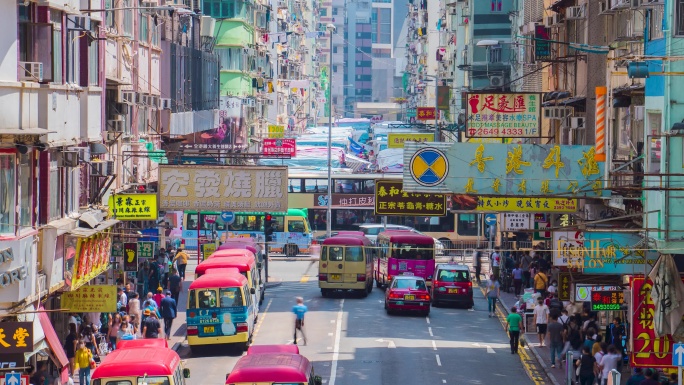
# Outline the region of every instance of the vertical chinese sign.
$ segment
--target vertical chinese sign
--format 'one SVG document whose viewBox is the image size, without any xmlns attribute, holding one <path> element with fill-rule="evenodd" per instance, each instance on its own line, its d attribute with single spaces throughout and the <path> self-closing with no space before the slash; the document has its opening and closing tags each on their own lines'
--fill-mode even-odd
<svg viewBox="0 0 684 385">
<path fill-rule="evenodd" d="M 668 335 L 657 338 L 655 336 L 654 326 L 655 304 L 651 298 L 650 294 L 653 287 L 651 279 L 638 277 L 632 280 L 632 341 L 631 366 L 636 367 L 661 368 L 672 367 L 673 360 L 672 358 L 674 343 L 672 336 Z"/>
<path fill-rule="evenodd" d="M 242 99 L 234 97 L 224 96 L 220 98 L 219 125 L 214 131 L 212 142 L 221 145 L 230 145 L 235 150 L 246 148 L 246 133 L 245 131 L 247 126 L 244 122 L 242 114 Z"/>
<path fill-rule="evenodd" d="M 124 271 L 129 272 L 138 272 L 138 243 L 131 242 L 129 243 L 124 243 Z"/>
</svg>

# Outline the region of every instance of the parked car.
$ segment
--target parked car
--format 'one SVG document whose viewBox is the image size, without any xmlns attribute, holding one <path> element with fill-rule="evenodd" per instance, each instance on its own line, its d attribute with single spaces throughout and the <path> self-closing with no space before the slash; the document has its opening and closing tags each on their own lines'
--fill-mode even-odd
<svg viewBox="0 0 684 385">
<path fill-rule="evenodd" d="M 418 311 L 427 316 L 430 312 L 430 295 L 425 280 L 421 277 L 414 276 L 412 273 L 403 273 L 403 275 L 394 277 L 386 290 L 384 306 L 388 314 L 397 311 Z"/>
<path fill-rule="evenodd" d="M 474 305 L 473 294 L 473 289 L 470 271 L 468 265 L 456 264 L 437 264 L 435 271 L 435 275 L 432 285 L 432 305 L 437 306 L 444 303 L 463 305 L 471 309 Z"/>
<path fill-rule="evenodd" d="M 411 227 L 402 225 L 389 224 L 385 225 L 379 224 L 359 224 L 359 231 L 362 231 L 368 239 L 375 244 L 379 233 L 389 230 L 405 230 L 413 232 L 417 234 L 424 235 L 425 234 Z M 445 248 L 442 242 L 435 238 L 433 238 L 435 242 L 435 247 L 436 255 L 445 255 Z"/>
</svg>

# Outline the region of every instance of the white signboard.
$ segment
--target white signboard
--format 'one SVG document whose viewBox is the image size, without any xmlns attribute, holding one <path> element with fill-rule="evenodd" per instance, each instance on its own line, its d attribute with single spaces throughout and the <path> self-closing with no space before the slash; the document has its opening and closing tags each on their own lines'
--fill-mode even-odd
<svg viewBox="0 0 684 385">
<path fill-rule="evenodd" d="M 507 231 L 515 231 L 526 230 L 531 229 L 532 217 L 532 213 L 504 213 L 505 223 L 505 227 Z"/>
<path fill-rule="evenodd" d="M 584 244 L 584 234 L 580 231 L 556 231 L 553 234 L 554 266 L 567 266 L 577 268 L 581 268 L 583 265 L 584 256 L 586 250 Z"/>
</svg>

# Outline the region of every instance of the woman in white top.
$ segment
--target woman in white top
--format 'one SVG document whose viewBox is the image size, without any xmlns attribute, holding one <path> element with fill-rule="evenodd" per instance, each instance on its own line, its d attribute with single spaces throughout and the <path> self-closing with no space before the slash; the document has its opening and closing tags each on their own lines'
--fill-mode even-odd
<svg viewBox="0 0 684 385">
<path fill-rule="evenodd" d="M 619 353 L 614 345 L 610 345 L 608 348 L 608 354 L 604 354 L 600 362 L 598 362 L 599 368 L 601 369 L 601 373 L 602 385 L 606 385 L 608 381 L 608 377 L 611 370 L 619 368 L 618 367 L 619 362 L 622 357 Z"/>
</svg>

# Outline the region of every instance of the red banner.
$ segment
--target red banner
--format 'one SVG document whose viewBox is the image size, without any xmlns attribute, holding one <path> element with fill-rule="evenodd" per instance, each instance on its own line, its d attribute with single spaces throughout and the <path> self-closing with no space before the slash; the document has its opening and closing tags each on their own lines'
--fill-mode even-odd
<svg viewBox="0 0 684 385">
<path fill-rule="evenodd" d="M 296 157 L 296 140 L 289 138 L 264 138 L 263 141 L 263 153 L 269 155 L 277 154 L 280 155 L 289 155 L 292 157 Z"/>
<path fill-rule="evenodd" d="M 673 352 L 674 342 L 670 335 L 658 338 L 655 337 L 654 326 L 655 305 L 650 295 L 652 287 L 652 282 L 649 278 L 638 277 L 632 279 L 632 334 L 633 346 L 631 356 L 631 366 L 636 367 L 663 368 L 672 367 L 673 360 L 672 356 Z"/>
<path fill-rule="evenodd" d="M 419 107 L 417 108 L 416 109 L 416 118 L 419 120 L 435 120 L 436 115 L 434 107 Z"/>
</svg>

